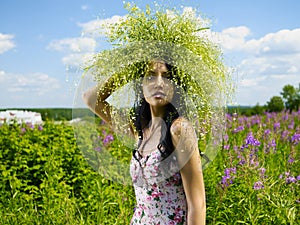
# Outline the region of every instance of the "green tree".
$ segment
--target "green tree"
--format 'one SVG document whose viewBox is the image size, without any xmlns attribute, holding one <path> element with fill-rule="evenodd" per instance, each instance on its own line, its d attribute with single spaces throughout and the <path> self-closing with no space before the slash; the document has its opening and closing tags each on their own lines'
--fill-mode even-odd
<svg viewBox="0 0 300 225">
<path fill-rule="evenodd" d="M 283 99 L 279 96 L 274 96 L 270 99 L 271 100 L 267 102 L 267 110 L 270 112 L 281 112 L 284 108 L 284 104 Z"/>
<path fill-rule="evenodd" d="M 297 88 L 289 84 L 284 86 L 282 92 L 280 93 L 285 101 L 285 105 L 286 109 L 287 109 L 291 112 L 293 110 L 297 110 L 299 109 L 300 101 L 300 84 L 299 82 L 299 87 Z"/>
<path fill-rule="evenodd" d="M 265 106 L 260 106 L 258 102 L 254 107 L 251 108 L 251 115 L 260 115 L 264 113 L 266 109 L 265 110 Z"/>
</svg>

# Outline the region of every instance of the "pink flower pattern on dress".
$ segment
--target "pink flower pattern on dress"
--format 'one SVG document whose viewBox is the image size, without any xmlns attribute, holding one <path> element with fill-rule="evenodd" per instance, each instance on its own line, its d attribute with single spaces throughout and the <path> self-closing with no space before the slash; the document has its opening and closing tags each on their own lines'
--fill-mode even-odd
<svg viewBox="0 0 300 225">
<path fill-rule="evenodd" d="M 131 161 L 130 171 L 135 191 L 137 205 L 133 216 L 130 225 L 187 225 L 187 204 L 180 173 L 178 172 L 168 178 L 162 180 L 148 179 L 151 181 L 145 185 L 140 185 L 139 179 L 146 179 L 155 176 L 160 176 L 161 172 L 159 169 L 159 163 L 162 159 L 161 155 L 159 151 L 154 151 L 146 157 L 140 157 L 139 162 L 133 157 Z"/>
</svg>

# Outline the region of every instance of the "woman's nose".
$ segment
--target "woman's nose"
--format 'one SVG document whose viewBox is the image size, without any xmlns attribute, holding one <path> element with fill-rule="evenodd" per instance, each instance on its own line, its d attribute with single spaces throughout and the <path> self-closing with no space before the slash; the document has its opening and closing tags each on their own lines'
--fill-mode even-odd
<svg viewBox="0 0 300 225">
<path fill-rule="evenodd" d="M 164 85 L 164 81 L 162 76 L 158 75 L 156 81 L 156 86 L 161 87 Z"/>
</svg>

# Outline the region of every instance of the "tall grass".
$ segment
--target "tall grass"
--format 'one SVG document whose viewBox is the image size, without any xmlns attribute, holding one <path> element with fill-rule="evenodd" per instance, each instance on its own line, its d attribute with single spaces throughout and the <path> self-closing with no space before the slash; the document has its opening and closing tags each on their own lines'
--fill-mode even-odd
<svg viewBox="0 0 300 225">
<path fill-rule="evenodd" d="M 125 186 L 105 179 L 93 170 L 85 160 L 77 146 L 72 127 L 67 124 L 55 124 L 47 121 L 43 126 L 33 126 L 29 124 L 3 124 L 0 129 L 0 224 L 129 224 L 135 206 L 134 191 L 131 186 Z M 227 132 L 224 138 L 223 148 L 218 154 L 216 158 L 204 172 L 207 203 L 207 224 L 299 224 L 300 192 L 300 112 L 294 112 L 290 114 L 283 112 L 249 117 L 241 116 L 234 114 L 227 116 Z"/>
</svg>

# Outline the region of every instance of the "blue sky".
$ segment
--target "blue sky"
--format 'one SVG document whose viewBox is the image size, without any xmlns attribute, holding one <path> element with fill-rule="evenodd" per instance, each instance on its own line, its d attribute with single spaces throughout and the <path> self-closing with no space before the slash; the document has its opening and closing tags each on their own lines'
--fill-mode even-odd
<svg viewBox="0 0 300 225">
<path fill-rule="evenodd" d="M 78 76 L 78 67 L 80 63 L 80 57 L 86 54 L 100 50 L 104 47 L 104 43 L 98 43 L 96 38 L 91 37 L 84 39 L 82 34 L 90 31 L 97 22 L 117 16 L 124 16 L 126 12 L 123 7 L 123 0 L 30 0 L 22 1 L 16 0 L 1 0 L 0 7 L 0 108 L 23 107 L 72 107 L 76 87 L 74 85 L 73 76 Z M 164 2 L 179 7 L 196 7 L 200 13 L 211 19 L 212 23 L 211 32 L 212 36 L 219 36 L 218 41 L 224 52 L 227 63 L 235 69 L 235 77 L 237 81 L 237 91 L 234 103 L 238 105 L 246 105 L 265 104 L 273 95 L 278 95 L 285 84 L 291 84 L 297 87 L 300 80 L 300 4 L 298 0 L 274 1 L 255 0 L 251 1 L 231 0 L 219 0 L 215 1 L 207 0 L 170 0 Z M 153 1 L 135 1 L 141 6 Z M 67 73 L 66 67 L 73 68 Z"/>
</svg>

